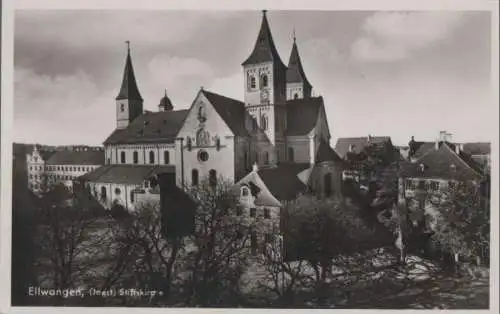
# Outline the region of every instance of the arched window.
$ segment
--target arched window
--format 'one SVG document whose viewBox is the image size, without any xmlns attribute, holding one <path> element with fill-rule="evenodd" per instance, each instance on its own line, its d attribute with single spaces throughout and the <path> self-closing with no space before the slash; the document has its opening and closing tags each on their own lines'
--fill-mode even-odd
<svg viewBox="0 0 500 314">
<path fill-rule="evenodd" d="M 258 125 L 256 117 L 253 117 L 252 115 L 252 130 L 256 131 L 258 129 Z"/>
<path fill-rule="evenodd" d="M 217 171 L 213 169 L 212 168 L 209 172 L 209 184 L 211 187 L 215 187 L 217 184 Z"/>
<path fill-rule="evenodd" d="M 264 152 L 263 155 L 263 162 L 264 164 L 268 164 L 269 162 L 269 154 L 268 152 Z"/>
<path fill-rule="evenodd" d="M 124 151 L 122 151 L 120 155 L 121 163 L 126 163 L 126 155 Z"/>
<path fill-rule="evenodd" d="M 101 199 L 102 201 L 106 201 L 107 197 L 106 189 L 103 185 L 103 187 L 101 187 Z"/>
<path fill-rule="evenodd" d="M 138 157 L 138 153 L 139 152 L 135 151 L 133 153 L 133 162 L 134 164 L 138 164 L 138 159 L 139 155 Z"/>
<path fill-rule="evenodd" d="M 294 149 L 291 147 L 289 147 L 288 150 L 288 160 L 290 161 L 294 161 Z"/>
<path fill-rule="evenodd" d="M 324 183 L 323 185 L 324 191 L 324 195 L 327 197 L 331 195 L 332 191 L 332 177 L 331 173 L 328 173 L 324 175 L 323 179 Z"/>
<path fill-rule="evenodd" d="M 154 164 L 155 162 L 155 156 L 154 151 L 150 151 L 149 154 L 149 162 L 150 164 Z"/>
<path fill-rule="evenodd" d="M 264 87 L 268 87 L 268 77 L 267 75 L 263 75 L 262 78 L 262 86 Z"/>
<path fill-rule="evenodd" d="M 121 112 L 124 112 L 125 106 L 124 104 L 121 104 L 120 107 Z"/>
<path fill-rule="evenodd" d="M 130 194 L 130 199 L 131 203 L 134 203 L 134 199 L 135 201 L 134 196 L 135 196 L 134 191 L 131 191 Z"/>
<path fill-rule="evenodd" d="M 251 76 L 250 79 L 250 88 L 254 89 L 255 87 L 256 89 L 256 80 L 255 76 Z"/>
<path fill-rule="evenodd" d="M 268 126 L 268 119 L 266 115 L 262 115 L 261 120 L 261 127 L 263 130 L 267 130 Z"/>
<path fill-rule="evenodd" d="M 169 164 L 170 162 L 170 155 L 169 151 L 164 151 L 164 162 L 165 164 Z"/>
<path fill-rule="evenodd" d="M 192 186 L 198 186 L 199 182 L 199 173 L 197 169 L 192 169 L 191 174 L 191 180 Z"/>
<path fill-rule="evenodd" d="M 249 193 L 249 191 L 248 187 L 244 186 L 242 186 L 241 189 L 241 196 L 246 197 L 248 197 Z"/>
</svg>

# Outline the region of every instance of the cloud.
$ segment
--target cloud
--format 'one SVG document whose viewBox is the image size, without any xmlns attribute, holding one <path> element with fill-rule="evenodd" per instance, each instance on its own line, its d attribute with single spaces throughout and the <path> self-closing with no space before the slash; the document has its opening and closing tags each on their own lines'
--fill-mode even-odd
<svg viewBox="0 0 500 314">
<path fill-rule="evenodd" d="M 402 60 L 408 58 L 417 51 L 436 44 L 450 37 L 462 22 L 463 18 L 463 14 L 458 12 L 378 12 L 372 15 L 365 20 L 362 26 L 363 35 L 353 42 L 351 49 L 351 53 L 353 58 L 360 61 L 391 61 Z"/>
<path fill-rule="evenodd" d="M 114 127 L 114 99 L 115 91 L 100 91 L 87 74 L 81 70 L 71 75 L 64 75 L 52 77 L 38 74 L 31 70 L 23 68 L 15 68 L 14 129 L 15 141 L 24 142 L 64 143 L 68 144 L 78 142 L 84 144 L 100 144 Z"/>
</svg>

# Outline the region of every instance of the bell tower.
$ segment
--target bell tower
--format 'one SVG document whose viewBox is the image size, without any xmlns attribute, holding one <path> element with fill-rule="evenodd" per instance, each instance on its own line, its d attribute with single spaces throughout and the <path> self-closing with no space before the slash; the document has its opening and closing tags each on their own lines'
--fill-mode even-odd
<svg viewBox="0 0 500 314">
<path fill-rule="evenodd" d="M 260 164 L 270 164 L 277 160 L 280 154 L 276 151 L 278 146 L 283 146 L 284 139 L 283 134 L 284 128 L 286 93 L 286 68 L 279 55 L 272 36 L 267 17 L 267 11 L 263 9 L 260 29 L 252 51 L 249 57 L 242 63 L 244 78 L 245 101 L 250 120 L 247 127 L 254 135 L 256 143 L 254 156 L 262 156 L 251 161 Z"/>
<path fill-rule="evenodd" d="M 130 42 L 126 40 L 127 48 L 127 54 L 125 66 L 122 83 L 118 96 L 116 98 L 116 111 L 117 129 L 124 129 L 137 117 L 143 113 L 143 100 L 138 89 L 132 64 L 130 53 Z"/>
</svg>

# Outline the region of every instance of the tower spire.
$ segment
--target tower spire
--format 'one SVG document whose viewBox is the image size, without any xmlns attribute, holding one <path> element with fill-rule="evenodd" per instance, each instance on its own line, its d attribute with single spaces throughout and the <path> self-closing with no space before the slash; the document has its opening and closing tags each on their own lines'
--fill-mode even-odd
<svg viewBox="0 0 500 314">
<path fill-rule="evenodd" d="M 125 41 L 127 48 L 127 54 L 122 83 L 118 96 L 117 95 L 116 100 L 121 100 L 125 99 L 143 101 L 143 100 L 138 89 L 130 55 L 130 41 Z"/>
<path fill-rule="evenodd" d="M 296 37 L 295 26 L 293 29 L 293 36 L 292 34 L 293 38 L 292 36 L 293 39 L 294 44 L 296 41 Z"/>
<path fill-rule="evenodd" d="M 266 62 L 275 62 L 279 63 L 285 67 L 279 55 L 277 50 L 271 33 L 269 24 L 267 18 L 267 10 L 262 10 L 262 20 L 260 29 L 258 35 L 257 39 L 252 52 L 248 58 L 244 61 L 242 65 L 254 64 Z"/>
</svg>

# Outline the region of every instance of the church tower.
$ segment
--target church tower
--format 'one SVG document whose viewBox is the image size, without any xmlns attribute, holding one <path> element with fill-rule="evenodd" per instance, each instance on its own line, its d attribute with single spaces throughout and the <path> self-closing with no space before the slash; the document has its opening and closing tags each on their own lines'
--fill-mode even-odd
<svg viewBox="0 0 500 314">
<path fill-rule="evenodd" d="M 116 109 L 117 129 L 123 129 L 127 127 L 129 123 L 143 113 L 143 100 L 139 92 L 136 81 L 131 59 L 129 42 L 127 40 L 127 54 L 123 78 L 122 84 L 118 95 L 116 98 Z"/>
<path fill-rule="evenodd" d="M 263 10 L 261 26 L 253 49 L 249 57 L 242 63 L 244 75 L 245 101 L 250 118 L 248 128 L 256 137 L 257 142 L 256 153 L 261 155 L 262 158 L 254 158 L 253 162 L 264 165 L 278 161 L 280 153 L 276 150 L 284 150 L 284 135 L 286 113 L 285 109 L 286 95 L 286 68 L 279 55 L 273 40 L 266 14 L 267 10 Z"/>
<path fill-rule="evenodd" d="M 294 33 L 293 40 L 293 44 L 289 60 L 288 67 L 286 75 L 286 94 L 287 100 L 294 99 L 306 99 L 311 97 L 312 86 L 307 79 L 302 64 L 298 51 L 295 34 Z"/>
</svg>

